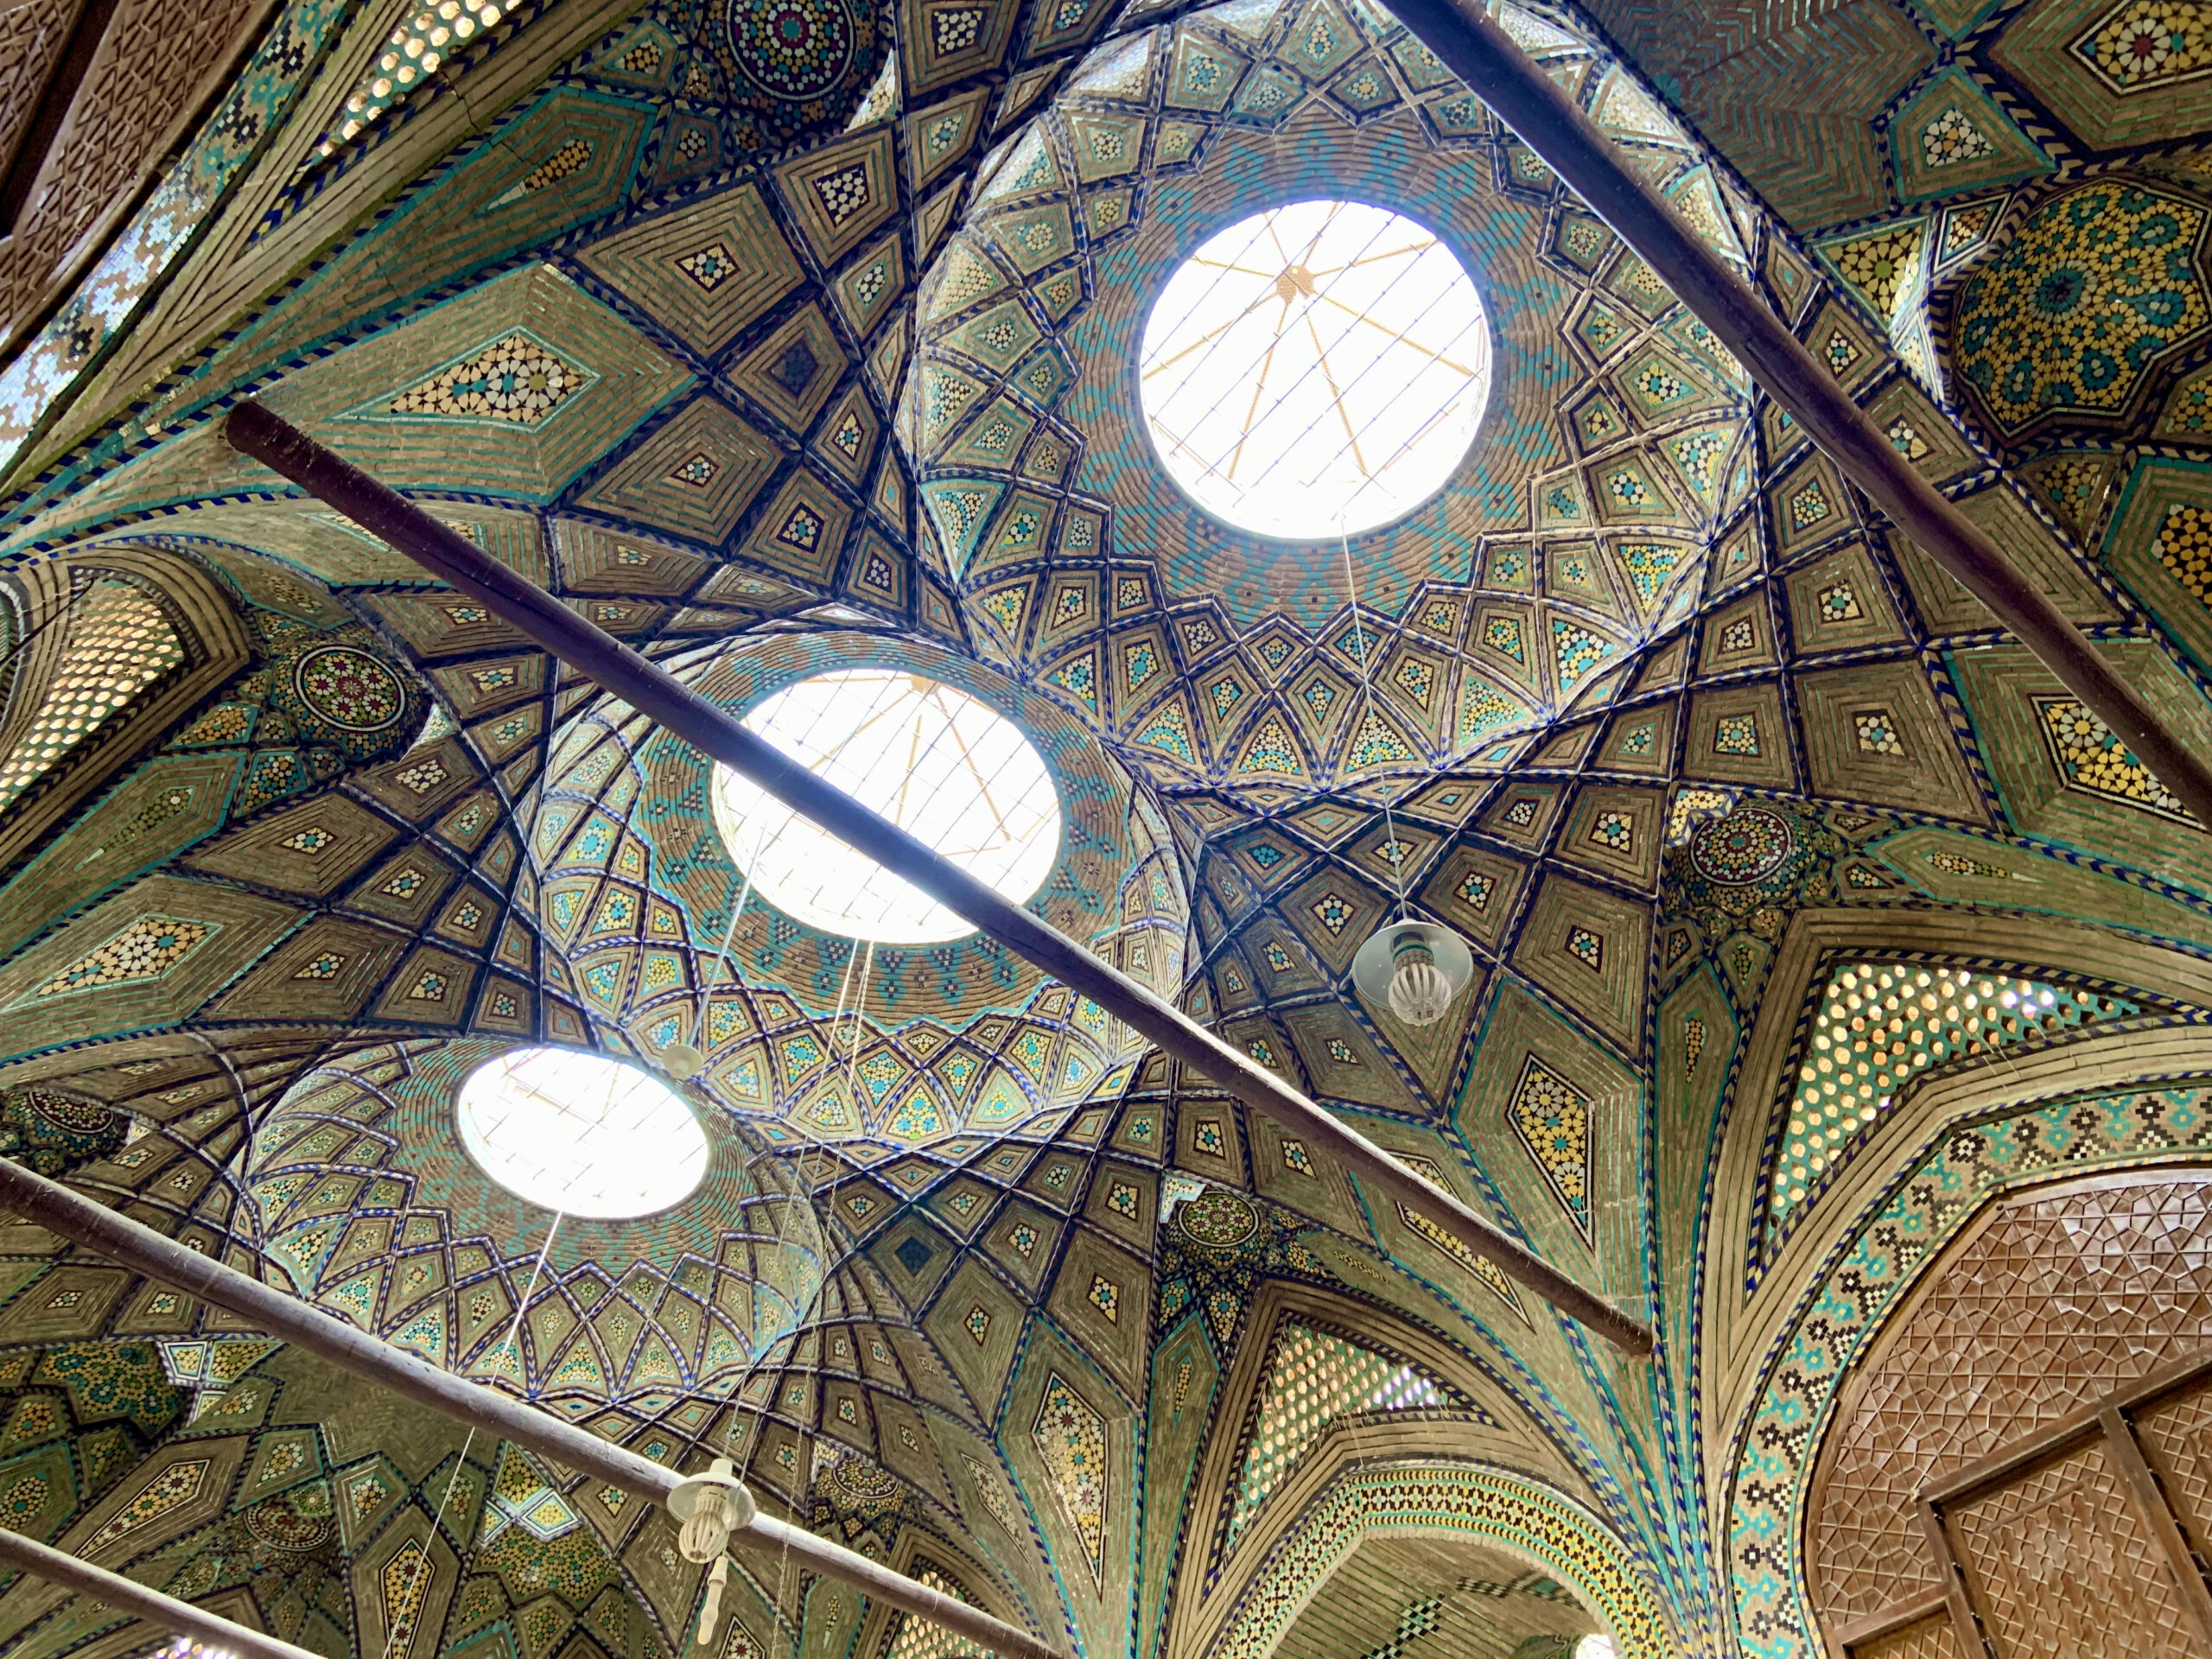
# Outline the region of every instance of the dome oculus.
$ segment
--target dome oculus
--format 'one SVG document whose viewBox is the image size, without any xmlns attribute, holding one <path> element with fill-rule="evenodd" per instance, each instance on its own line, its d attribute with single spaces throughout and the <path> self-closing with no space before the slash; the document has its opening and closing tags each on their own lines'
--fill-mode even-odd
<svg viewBox="0 0 2212 1659">
<path fill-rule="evenodd" d="M 622 1220 L 655 1213 L 691 1195 L 705 1174 L 710 1153 L 704 1130 L 689 1107 L 662 1082 L 633 1066 L 595 1054 L 546 1047 L 513 1050 L 477 1068 L 462 1084 L 454 1110 L 463 1147 L 493 1181 L 526 1200 L 569 1217 Z"/>
<path fill-rule="evenodd" d="M 743 724 L 1017 904 L 1040 887 L 1058 855 L 1062 817 L 1053 784 L 1040 755 L 1015 726 L 980 702 L 950 686 L 903 671 L 851 670 L 800 680 L 769 697 L 747 715 Z M 796 919 L 842 937 L 887 944 L 937 944 L 972 934 L 971 925 L 718 763 L 711 804 L 723 846 L 760 895 Z"/>
<path fill-rule="evenodd" d="M 1141 407 L 1157 452 L 1173 479 L 1203 507 L 1232 524 L 1272 537 L 1310 541 L 1362 531 L 1401 518 L 1445 483 L 1466 454 L 1488 400 L 1492 365 L 1486 315 L 1467 270 L 1429 229 L 1397 213 L 1361 204 L 1314 200 L 1275 208 L 1238 222 L 1201 245 L 1168 281 L 1146 323 L 1139 368 Z"/>
</svg>

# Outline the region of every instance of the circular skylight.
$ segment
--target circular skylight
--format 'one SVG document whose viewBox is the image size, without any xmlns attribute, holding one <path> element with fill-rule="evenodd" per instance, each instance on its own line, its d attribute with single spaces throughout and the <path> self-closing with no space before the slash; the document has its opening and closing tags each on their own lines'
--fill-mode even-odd
<svg viewBox="0 0 2212 1659">
<path fill-rule="evenodd" d="M 975 698 L 941 683 L 904 671 L 864 669 L 818 676 L 791 684 L 752 709 L 743 723 L 817 775 L 836 785 L 1018 904 L 1039 890 L 1057 856 L 1062 818 L 1054 787 L 1041 757 L 1016 727 Z M 715 770 L 714 817 L 726 849 L 760 895 L 794 918 L 844 938 L 902 944 L 942 942 L 970 935 L 973 925 L 718 763 Z"/>
<path fill-rule="evenodd" d="M 1140 364 L 1141 401 L 1154 446 L 1171 475 L 1201 506 L 1232 524 L 1272 537 L 1313 542 L 1370 529 L 1402 517 L 1440 488 L 1461 462 L 1485 409 L 1491 384 L 1491 340 L 1481 300 L 1465 267 L 1428 228 L 1372 206 L 1319 200 L 1278 207 L 1243 220 L 1201 245 L 1166 285 L 1146 325 Z"/>
<path fill-rule="evenodd" d="M 633 1066 L 595 1054 L 546 1047 L 513 1051 L 480 1066 L 464 1081 L 456 1104 L 457 1126 L 465 1148 L 494 1181 L 530 1202 L 574 1217 L 628 1219 L 663 1210 L 690 1196 L 703 1178 L 710 1154 L 704 1130 L 689 1107 L 664 1084 Z"/>
</svg>

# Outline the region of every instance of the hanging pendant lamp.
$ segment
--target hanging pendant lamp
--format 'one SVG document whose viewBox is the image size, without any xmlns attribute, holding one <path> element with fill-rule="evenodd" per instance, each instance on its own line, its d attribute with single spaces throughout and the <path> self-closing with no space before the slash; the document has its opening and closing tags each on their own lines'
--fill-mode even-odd
<svg viewBox="0 0 2212 1659">
<path fill-rule="evenodd" d="M 1471 950 L 1458 933 L 1439 924 L 1403 918 L 1388 923 L 1362 945 L 1353 959 L 1352 972 L 1356 988 L 1371 1003 L 1386 1004 L 1398 1019 L 1413 1027 L 1427 1027 L 1441 1020 L 1458 995 L 1471 980 L 1473 967 Z"/>
</svg>

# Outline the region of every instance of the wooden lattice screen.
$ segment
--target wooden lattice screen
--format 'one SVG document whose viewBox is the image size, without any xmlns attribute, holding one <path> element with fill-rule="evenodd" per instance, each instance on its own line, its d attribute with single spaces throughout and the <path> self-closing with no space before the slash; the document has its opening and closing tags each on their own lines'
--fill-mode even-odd
<svg viewBox="0 0 2212 1659">
<path fill-rule="evenodd" d="M 1827 1632 L 1831 1651 L 1847 1659 L 2065 1659 L 2087 1652 L 2129 1656 L 2129 1659 L 2212 1659 L 2212 1356 L 2205 1356 L 2153 1375 L 1963 1469 L 1919 1495 L 1918 1515 L 1939 1585 Z"/>
</svg>

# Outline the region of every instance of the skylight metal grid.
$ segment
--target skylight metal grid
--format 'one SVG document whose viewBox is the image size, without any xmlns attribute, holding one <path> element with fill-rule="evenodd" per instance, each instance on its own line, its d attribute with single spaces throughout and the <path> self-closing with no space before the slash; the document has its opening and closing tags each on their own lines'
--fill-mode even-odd
<svg viewBox="0 0 2212 1659">
<path fill-rule="evenodd" d="M 1425 226 L 1375 206 L 1316 200 L 1274 208 L 1241 221 L 1201 245 L 1165 287 L 1147 323 L 1139 365 L 1141 401 L 1156 450 L 1171 475 L 1200 505 L 1231 524 L 1269 536 L 1312 542 L 1374 528 L 1405 515 L 1445 484 L 1465 456 L 1488 401 L 1492 365 L 1487 318 L 1473 283 L 1453 253 Z"/>
<path fill-rule="evenodd" d="M 466 1149 L 493 1179 L 523 1198 L 567 1216 L 599 1219 L 632 1218 L 664 1210 L 690 1195 L 706 1173 L 710 1149 L 703 1129 L 688 1106 L 664 1083 L 635 1067 L 600 1055 L 548 1047 L 512 1051 L 481 1065 L 465 1080 L 456 1101 L 456 1124 Z"/>
<path fill-rule="evenodd" d="M 1062 812 L 1046 764 L 1018 728 L 976 699 L 949 685 L 899 670 L 863 669 L 815 677 L 786 687 L 749 712 L 743 723 L 821 778 L 833 783 L 1015 902 L 1026 901 L 1042 884 L 1058 855 Z M 712 810 L 725 847 L 759 894 L 792 918 L 842 937 L 887 944 L 937 944 L 973 933 L 970 924 L 719 764 L 715 768 Z"/>
</svg>

